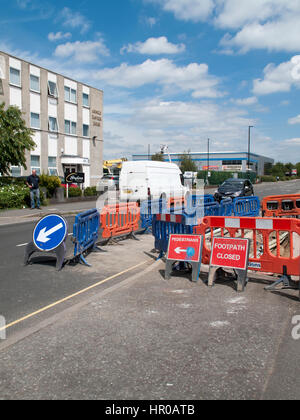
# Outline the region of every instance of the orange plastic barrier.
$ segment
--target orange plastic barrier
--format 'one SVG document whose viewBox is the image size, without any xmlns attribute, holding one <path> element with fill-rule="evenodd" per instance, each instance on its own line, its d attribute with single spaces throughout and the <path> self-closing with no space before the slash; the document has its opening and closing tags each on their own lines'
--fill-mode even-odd
<svg viewBox="0 0 300 420">
<path fill-rule="evenodd" d="M 168 201 L 168 208 L 175 207 L 173 208 L 180 207 L 185 204 L 185 198 L 183 197 L 170 197 Z"/>
<path fill-rule="evenodd" d="M 209 242 L 212 243 L 213 235 L 224 237 L 226 232 L 231 237 L 251 237 L 251 248 L 248 268 L 251 270 L 272 273 L 300 276 L 300 256 L 294 256 L 294 240 L 295 234 L 300 235 L 300 220 L 289 218 L 260 218 L 216 217 L 205 217 L 202 224 L 194 228 L 194 233 L 204 236 L 204 243 L 202 257 L 202 263 L 209 265 L 210 261 L 211 251 Z M 281 256 L 280 235 L 285 232 L 289 232 L 289 256 Z M 270 243 L 276 241 L 276 251 L 272 252 L 270 248 Z M 220 234 L 216 234 L 215 229 L 219 229 Z"/>
<path fill-rule="evenodd" d="M 113 205 L 109 205 L 104 207 L 101 213 L 101 227 L 103 230 L 102 237 L 106 239 L 132 233 L 139 229 L 140 213 L 140 209 L 137 203 L 124 203 Z"/>
<path fill-rule="evenodd" d="M 300 194 L 295 194 L 293 195 L 278 195 L 265 197 L 262 202 L 262 217 L 295 217 L 300 216 Z"/>
</svg>

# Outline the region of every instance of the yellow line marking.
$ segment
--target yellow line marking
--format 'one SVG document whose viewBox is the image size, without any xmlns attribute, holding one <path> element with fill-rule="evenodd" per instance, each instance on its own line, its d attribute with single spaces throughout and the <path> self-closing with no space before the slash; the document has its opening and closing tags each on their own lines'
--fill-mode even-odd
<svg viewBox="0 0 300 420">
<path fill-rule="evenodd" d="M 118 273 L 103 280 L 86 288 L 79 291 L 60 300 L 40 309 L 9 324 L 1 328 L 0 327 L 0 331 L 6 330 L 11 327 L 24 321 L 49 309 L 54 307 L 79 295 L 85 293 L 85 292 L 94 288 L 108 281 L 120 276 L 141 266 L 147 263 L 149 261 L 145 261 L 128 269 Z"/>
</svg>

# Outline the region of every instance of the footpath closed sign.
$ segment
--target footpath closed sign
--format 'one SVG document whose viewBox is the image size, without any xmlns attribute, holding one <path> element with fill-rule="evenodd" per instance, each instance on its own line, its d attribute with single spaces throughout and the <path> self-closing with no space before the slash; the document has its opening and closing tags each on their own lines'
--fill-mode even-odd
<svg viewBox="0 0 300 420">
<path fill-rule="evenodd" d="M 249 250 L 249 240 L 242 238 L 214 238 L 213 242 L 210 265 L 213 266 L 225 267 L 235 269 L 245 270 L 247 269 Z"/>
<path fill-rule="evenodd" d="M 169 245 L 167 259 L 169 260 L 191 262 L 199 262 L 200 260 L 202 244 L 202 237 L 198 235 L 182 235 L 170 234 Z"/>
</svg>

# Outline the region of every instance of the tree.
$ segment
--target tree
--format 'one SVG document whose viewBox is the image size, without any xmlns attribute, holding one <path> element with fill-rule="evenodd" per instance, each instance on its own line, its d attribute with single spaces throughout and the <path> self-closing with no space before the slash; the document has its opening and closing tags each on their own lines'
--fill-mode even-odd
<svg viewBox="0 0 300 420">
<path fill-rule="evenodd" d="M 190 156 L 190 152 L 188 151 L 187 153 L 183 153 L 180 157 L 180 168 L 183 174 L 186 172 L 197 172 L 198 170 L 197 166 Z"/>
<path fill-rule="evenodd" d="M 26 124 L 22 117 L 22 114 L 19 108 L 11 106 L 5 111 L 5 105 L 3 102 L 0 106 L 0 173 L 3 175 L 10 175 L 10 166 L 22 166 L 27 170 L 25 152 L 28 151 L 34 150 L 36 145 L 32 139 L 33 131 L 25 126 Z"/>
<path fill-rule="evenodd" d="M 153 155 L 152 154 L 151 160 L 153 161 L 157 161 L 164 162 L 164 155 L 161 153 L 157 153 Z"/>
<path fill-rule="evenodd" d="M 286 169 L 284 164 L 280 162 L 278 162 L 273 166 L 272 170 L 272 174 L 273 176 L 284 177 L 285 175 Z"/>
</svg>

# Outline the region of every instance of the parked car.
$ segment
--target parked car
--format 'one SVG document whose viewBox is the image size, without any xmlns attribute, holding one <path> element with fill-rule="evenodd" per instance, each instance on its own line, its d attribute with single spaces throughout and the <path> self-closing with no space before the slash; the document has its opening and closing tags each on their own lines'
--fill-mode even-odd
<svg viewBox="0 0 300 420">
<path fill-rule="evenodd" d="M 116 187 L 117 191 L 119 188 L 119 175 L 105 174 L 97 184 L 96 188 L 98 192 L 100 192 L 102 193 L 106 191 L 115 187 Z"/>
<path fill-rule="evenodd" d="M 252 183 L 247 179 L 240 179 L 230 178 L 225 181 L 215 192 L 214 197 L 216 201 L 220 201 L 225 198 L 229 197 L 233 199 L 239 197 L 250 196 L 254 196 L 254 189 Z"/>
<path fill-rule="evenodd" d="M 189 189 L 183 186 L 181 179 L 182 173 L 179 167 L 173 163 L 154 161 L 129 161 L 123 163 L 120 175 L 120 199 L 123 201 L 141 201 L 149 199 L 158 199 L 162 197 L 168 199 L 172 197 L 184 197 L 189 193 Z"/>
</svg>

